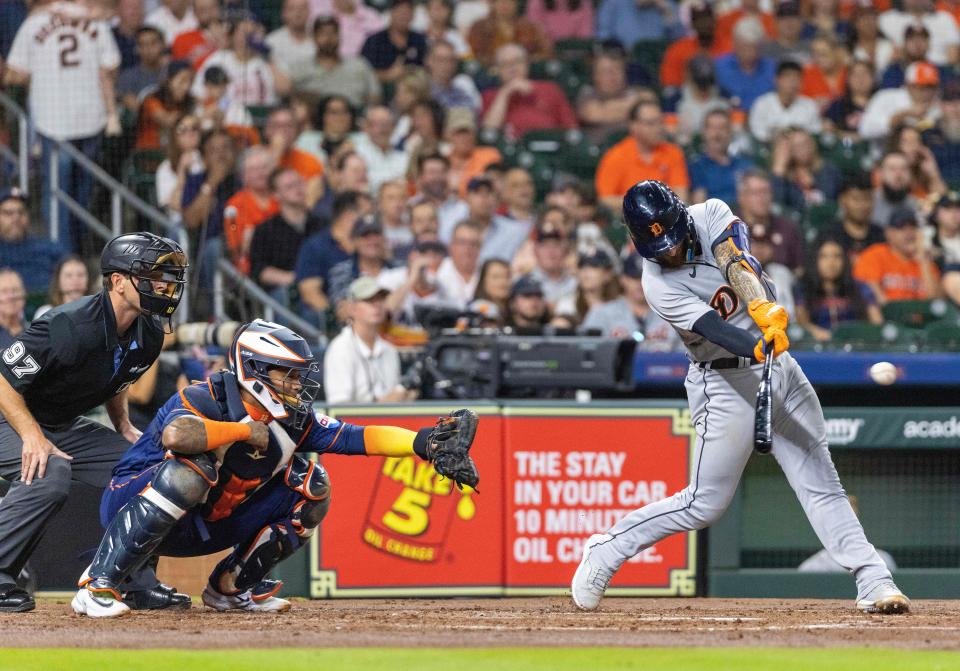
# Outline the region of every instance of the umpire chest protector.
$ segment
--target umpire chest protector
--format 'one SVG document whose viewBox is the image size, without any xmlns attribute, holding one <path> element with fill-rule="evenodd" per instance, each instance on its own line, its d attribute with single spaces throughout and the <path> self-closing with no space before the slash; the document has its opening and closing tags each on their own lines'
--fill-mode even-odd
<svg viewBox="0 0 960 671">
<path fill-rule="evenodd" d="M 29 410 L 40 424 L 50 428 L 64 425 L 105 402 L 134 382 L 155 362 L 161 350 L 164 336 L 160 320 L 141 314 L 122 338 L 118 336 L 114 311 L 108 294 L 105 290 L 98 294 L 88 296 L 50 310 L 23 332 L 14 344 L 3 351 L 0 373 L 24 398 Z"/>
</svg>

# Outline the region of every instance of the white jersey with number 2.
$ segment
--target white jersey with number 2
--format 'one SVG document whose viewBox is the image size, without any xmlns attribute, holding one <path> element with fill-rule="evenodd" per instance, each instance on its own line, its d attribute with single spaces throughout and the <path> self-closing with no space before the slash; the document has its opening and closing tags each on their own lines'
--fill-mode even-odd
<svg viewBox="0 0 960 671">
<path fill-rule="evenodd" d="M 42 134 L 57 139 L 77 139 L 98 135 L 106 125 L 106 112 L 99 76 L 101 68 L 113 69 L 119 66 L 120 55 L 107 22 L 86 20 L 86 9 L 73 3 L 56 2 L 31 14 L 21 26 L 16 35 L 8 57 L 8 65 L 30 75 L 29 98 L 30 113 L 36 129 Z"/>
<path fill-rule="evenodd" d="M 740 221 L 727 204 L 718 199 L 711 199 L 688 208 L 699 244 L 698 252 L 691 261 L 678 268 L 668 268 L 648 259 L 644 259 L 642 283 L 647 301 L 654 311 L 676 329 L 694 361 L 703 361 L 736 356 L 723 348 L 709 341 L 692 331 L 693 324 L 709 310 L 716 310 L 729 324 L 751 332 L 759 340 L 761 332 L 747 311 L 747 307 L 727 283 L 723 271 L 718 265 L 712 250 L 713 243 L 727 232 L 729 227 Z M 769 292 L 774 293 L 773 283 L 764 275 Z M 742 249 L 748 244 L 746 240 L 738 239 L 737 244 Z"/>
</svg>

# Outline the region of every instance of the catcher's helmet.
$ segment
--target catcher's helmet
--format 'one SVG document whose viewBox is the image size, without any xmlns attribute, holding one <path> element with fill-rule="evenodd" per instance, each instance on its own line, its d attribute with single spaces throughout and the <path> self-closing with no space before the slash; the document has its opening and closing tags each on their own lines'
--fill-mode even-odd
<svg viewBox="0 0 960 671">
<path fill-rule="evenodd" d="M 260 319 L 240 326 L 235 336 L 229 355 L 229 366 L 242 388 L 247 389 L 273 418 L 289 423 L 296 428 L 301 428 L 312 410 L 312 405 L 320 390 L 319 369 L 312 352 L 304 338 L 287 327 Z M 269 372 L 272 368 L 286 371 L 281 381 L 270 377 Z"/>
<path fill-rule="evenodd" d="M 114 272 L 125 274 L 130 276 L 140 297 L 140 308 L 144 314 L 171 319 L 181 299 L 186 280 L 187 256 L 177 242 L 148 232 L 138 232 L 115 237 L 104 247 L 101 257 L 101 274 L 106 276 Z M 153 283 L 158 281 L 166 283 L 166 289 L 159 293 L 155 291 Z"/>
<path fill-rule="evenodd" d="M 652 259 L 668 251 L 685 240 L 692 238 L 693 227 L 689 213 L 681 200 L 671 189 L 661 182 L 654 180 L 647 180 L 638 183 L 629 189 L 623 200 L 623 214 L 625 222 L 637 251 L 645 258 Z"/>
</svg>

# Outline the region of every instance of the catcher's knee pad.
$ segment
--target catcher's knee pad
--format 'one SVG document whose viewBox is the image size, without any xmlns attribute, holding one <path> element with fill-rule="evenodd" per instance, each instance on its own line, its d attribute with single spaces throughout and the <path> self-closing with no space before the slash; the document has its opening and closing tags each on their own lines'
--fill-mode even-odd
<svg viewBox="0 0 960 671">
<path fill-rule="evenodd" d="M 215 458 L 209 452 L 196 455 L 174 455 L 162 463 L 150 487 L 171 504 L 181 510 L 179 517 L 202 501 L 211 487 L 216 484 L 218 475 Z"/>
<path fill-rule="evenodd" d="M 309 537 L 319 525 L 329 510 L 330 500 L 330 481 L 325 469 L 319 464 L 295 455 L 288 466 L 285 476 L 285 483 L 304 498 L 296 504 L 291 517 L 291 521 L 297 534 L 302 538 Z"/>
<path fill-rule="evenodd" d="M 233 553 L 219 563 L 211 575 L 210 580 L 211 585 L 218 589 L 221 576 L 225 573 L 232 573 L 235 588 L 241 592 L 250 589 L 263 580 L 276 564 L 290 556 L 303 545 L 303 541 L 294 528 L 291 518 L 279 522 L 270 524 L 264 527 L 248 542 L 237 547 Z"/>
</svg>

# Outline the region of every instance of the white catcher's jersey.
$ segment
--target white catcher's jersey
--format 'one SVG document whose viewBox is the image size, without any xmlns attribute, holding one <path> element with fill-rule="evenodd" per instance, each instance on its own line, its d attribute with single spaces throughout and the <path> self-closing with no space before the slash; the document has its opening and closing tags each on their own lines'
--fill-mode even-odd
<svg viewBox="0 0 960 671">
<path fill-rule="evenodd" d="M 99 76 L 101 68 L 113 69 L 119 66 L 120 56 L 109 25 L 105 22 L 87 20 L 85 8 L 72 3 L 56 2 L 32 13 L 21 26 L 16 35 L 8 57 L 8 64 L 17 70 L 30 74 L 29 104 L 32 120 L 40 134 L 57 139 L 78 139 L 97 135 L 106 126 L 106 112 Z"/>
<path fill-rule="evenodd" d="M 648 259 L 644 259 L 642 283 L 647 302 L 653 310 L 676 329 L 694 362 L 736 356 L 727 350 L 709 341 L 692 331 L 693 323 L 710 310 L 716 310 L 729 324 L 750 331 L 759 340 L 762 333 L 747 311 L 747 307 L 728 284 L 713 255 L 712 243 L 722 236 L 731 224 L 739 221 L 727 204 L 718 199 L 710 199 L 703 203 L 688 207 L 701 248 L 692 261 L 678 268 L 666 268 Z M 773 283 L 764 275 L 769 292 L 774 295 Z M 737 242 L 742 249 L 746 242 Z"/>
</svg>

